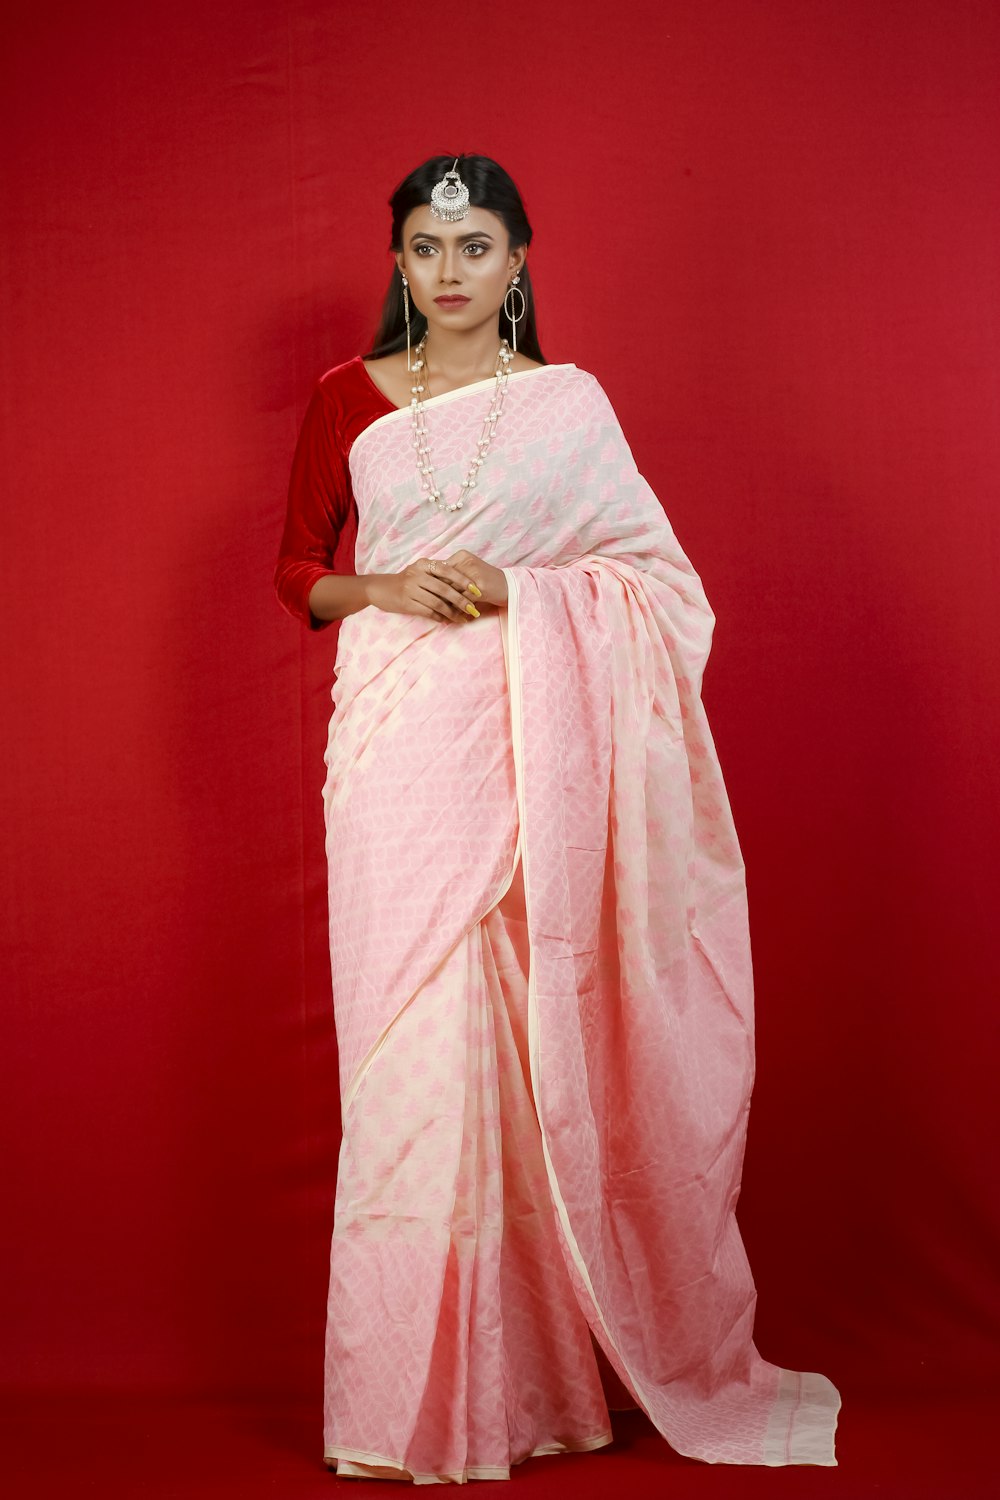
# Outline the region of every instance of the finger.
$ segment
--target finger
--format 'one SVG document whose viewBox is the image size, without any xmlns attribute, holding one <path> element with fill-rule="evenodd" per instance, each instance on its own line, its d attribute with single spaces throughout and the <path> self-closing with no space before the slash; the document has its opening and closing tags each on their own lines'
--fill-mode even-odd
<svg viewBox="0 0 1000 1500">
<path fill-rule="evenodd" d="M 427 581 L 427 587 L 452 604 L 461 612 L 471 618 L 477 613 L 475 606 L 470 599 L 444 580 L 432 578 Z"/>
<path fill-rule="evenodd" d="M 420 598 L 428 604 L 432 612 L 450 621 L 466 618 L 465 612 L 460 605 L 456 605 L 443 592 L 439 592 L 433 586 L 436 581 L 441 582 L 432 577 L 427 579 L 425 584 L 420 587 L 419 592 Z M 442 587 L 447 588 L 447 584 Z"/>
<path fill-rule="evenodd" d="M 449 563 L 443 563 L 437 560 L 433 565 L 432 577 L 442 579 L 452 584 L 457 591 L 471 593 L 474 598 L 482 598 L 482 591 L 474 581 L 460 568 Z"/>
</svg>

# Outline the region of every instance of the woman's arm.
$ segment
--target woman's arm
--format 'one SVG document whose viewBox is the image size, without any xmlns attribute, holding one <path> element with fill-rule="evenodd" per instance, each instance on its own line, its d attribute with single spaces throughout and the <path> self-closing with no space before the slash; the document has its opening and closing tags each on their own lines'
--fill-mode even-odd
<svg viewBox="0 0 1000 1500">
<path fill-rule="evenodd" d="M 320 628 L 331 621 L 371 606 L 385 612 L 419 615 L 444 621 L 465 622 L 506 603 L 506 579 L 502 572 L 464 549 L 450 560 L 419 558 L 398 572 L 343 575 L 329 574 L 316 580 L 310 590 L 307 603 Z"/>
<path fill-rule="evenodd" d="M 308 604 L 311 614 L 323 622 L 337 620 L 363 609 L 373 602 L 370 596 L 370 586 L 373 581 L 389 575 L 375 574 L 347 575 L 331 574 L 316 580 L 308 594 Z"/>
<path fill-rule="evenodd" d="M 289 483 L 286 519 L 274 576 L 274 586 L 282 606 L 314 631 L 327 628 L 331 621 L 364 606 L 355 577 L 338 573 L 334 567 L 334 551 L 353 504 L 348 466 L 339 437 L 336 414 L 319 382 L 312 393 L 298 436 Z M 313 612 L 311 604 L 314 591 L 321 608 Z"/>
</svg>

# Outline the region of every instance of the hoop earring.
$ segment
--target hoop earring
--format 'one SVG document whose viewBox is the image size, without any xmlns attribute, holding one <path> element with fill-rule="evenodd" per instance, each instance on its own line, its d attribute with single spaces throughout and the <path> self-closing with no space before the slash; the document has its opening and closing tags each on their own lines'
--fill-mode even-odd
<svg viewBox="0 0 1000 1500">
<path fill-rule="evenodd" d="M 503 305 L 505 313 L 511 323 L 513 340 L 513 351 L 517 353 L 517 324 L 526 314 L 526 300 L 523 292 L 518 285 L 520 278 L 519 273 L 514 276 L 505 296 Z M 521 301 L 521 308 L 515 319 L 507 304 L 512 292 L 516 292 Z"/>
<path fill-rule="evenodd" d="M 404 307 L 404 313 L 406 325 L 407 343 L 407 370 L 411 373 L 411 342 L 410 319 L 410 310 L 408 290 L 408 281 L 405 273 L 401 273 L 403 289 Z"/>
</svg>

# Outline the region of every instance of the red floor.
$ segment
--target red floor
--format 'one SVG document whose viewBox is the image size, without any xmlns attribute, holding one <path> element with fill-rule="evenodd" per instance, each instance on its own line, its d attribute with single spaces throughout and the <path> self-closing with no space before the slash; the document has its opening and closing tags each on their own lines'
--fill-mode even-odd
<svg viewBox="0 0 1000 1500">
<path fill-rule="evenodd" d="M 4 1494 L 14 1500 L 95 1495 L 107 1500 L 158 1497 L 197 1500 L 202 1496 L 304 1500 L 354 1492 L 398 1495 L 412 1491 L 400 1483 L 339 1479 L 321 1463 L 321 1410 L 314 1404 L 255 1400 L 251 1403 L 143 1398 L 138 1396 L 34 1397 L 5 1394 L 2 1400 Z M 874 1497 L 880 1500 L 975 1500 L 1000 1496 L 1000 1484 L 986 1434 L 997 1429 L 1000 1395 L 884 1403 L 845 1392 L 838 1430 L 838 1468 L 764 1468 L 705 1464 L 677 1456 L 640 1414 L 615 1413 L 616 1444 L 590 1454 L 540 1456 L 514 1468 L 510 1482 L 474 1481 L 466 1489 L 477 1495 L 563 1496 L 575 1500 L 625 1494 L 685 1500 L 689 1497 L 806 1500 L 818 1497 Z"/>
</svg>

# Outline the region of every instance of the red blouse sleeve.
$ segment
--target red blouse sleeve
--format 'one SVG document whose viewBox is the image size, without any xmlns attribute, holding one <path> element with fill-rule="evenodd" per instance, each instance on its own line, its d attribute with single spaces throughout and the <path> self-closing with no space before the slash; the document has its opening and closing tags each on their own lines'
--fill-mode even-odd
<svg viewBox="0 0 1000 1500">
<path fill-rule="evenodd" d="M 349 468 L 340 440 L 335 411 L 320 382 L 316 384 L 308 405 L 295 448 L 289 486 L 286 519 L 273 581 L 279 601 L 288 613 L 300 619 L 314 632 L 325 628 L 334 621 L 318 619 L 308 607 L 308 596 L 317 579 L 336 573 L 333 558 L 339 536 L 353 505 Z"/>
</svg>

